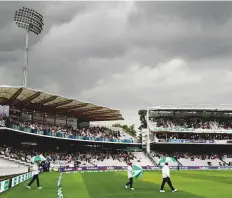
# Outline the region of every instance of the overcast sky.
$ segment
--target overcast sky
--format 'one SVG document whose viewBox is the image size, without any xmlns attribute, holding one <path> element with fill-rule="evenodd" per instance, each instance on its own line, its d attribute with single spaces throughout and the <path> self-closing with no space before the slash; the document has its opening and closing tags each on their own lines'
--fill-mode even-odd
<svg viewBox="0 0 232 198">
<path fill-rule="evenodd" d="M 23 6 L 36 9 L 44 15 L 45 29 L 40 36 L 30 35 L 29 77 L 28 82 L 29 87 L 106 106 L 112 108 L 120 109 L 125 119 L 125 123 L 139 125 L 139 119 L 137 113 L 139 109 L 162 104 L 231 104 L 232 96 L 232 2 L 104 2 L 100 3 L 74 2 L 0 2 L 0 84 L 7 85 L 22 85 L 22 72 L 24 61 L 25 32 L 21 29 L 17 28 L 13 22 L 14 10 Z"/>
</svg>

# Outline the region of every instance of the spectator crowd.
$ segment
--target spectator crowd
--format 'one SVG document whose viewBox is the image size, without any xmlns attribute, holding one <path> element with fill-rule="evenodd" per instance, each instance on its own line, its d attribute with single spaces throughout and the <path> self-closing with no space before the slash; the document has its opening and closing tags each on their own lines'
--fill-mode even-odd
<svg viewBox="0 0 232 198">
<path fill-rule="evenodd" d="M 36 152 L 35 150 L 31 149 L 22 150 L 20 149 L 16 149 L 12 147 L 8 147 L 4 146 L 5 147 L 0 147 L 0 155 L 5 155 L 6 157 L 10 157 L 15 159 L 18 160 L 26 162 L 31 162 L 31 158 L 36 155 L 38 154 L 42 154 L 45 158 L 50 159 L 48 160 L 52 162 L 59 161 L 65 161 L 68 163 L 72 161 L 78 161 L 80 162 L 94 164 L 94 160 L 92 159 L 96 159 L 96 161 L 102 161 L 109 159 L 115 160 L 123 162 L 127 162 L 133 160 L 137 157 L 134 156 L 132 152 L 122 151 L 117 151 L 109 150 L 105 151 L 101 150 L 97 151 L 75 152 L 70 153 L 64 152 Z"/>
<path fill-rule="evenodd" d="M 186 159 L 188 158 L 193 160 L 195 159 L 199 159 L 203 160 L 208 159 L 219 159 L 220 157 L 220 155 L 216 154 L 198 154 L 200 155 L 184 152 L 167 152 L 169 153 L 165 152 L 152 152 L 152 156 L 155 157 L 161 158 L 164 157 L 169 157 L 171 156 L 178 160 L 178 159 L 182 158 L 186 158 Z"/>
<path fill-rule="evenodd" d="M 151 120 L 155 126 L 155 127 L 168 128 L 182 128 L 191 129 L 189 128 L 196 129 L 211 129 L 218 130 L 222 129 L 224 130 L 228 130 L 232 129 L 232 118 L 230 117 L 212 117 L 188 116 L 178 117 L 172 116 L 174 117 L 169 116 L 167 117 L 164 116 L 160 117 L 156 117 L 151 119 Z"/>
<path fill-rule="evenodd" d="M 232 154 L 218 154 L 214 153 L 202 154 L 197 154 L 186 152 L 162 152 L 152 151 L 150 155 L 151 155 L 152 158 L 157 158 L 161 159 L 163 157 L 173 157 L 177 160 L 177 164 L 180 165 L 184 165 L 179 162 L 180 159 L 185 159 L 193 162 L 193 161 L 197 159 L 199 160 L 206 161 L 209 166 L 212 166 L 211 161 L 214 160 L 219 164 L 216 165 L 223 166 L 229 165 L 230 167 L 232 164 L 232 162 L 225 160 L 228 158 L 232 158 Z"/>
<path fill-rule="evenodd" d="M 164 133 L 156 134 L 156 137 L 161 140 L 173 140 L 177 139 L 182 140 L 232 140 L 232 134 L 224 134 L 206 133 L 175 133 L 171 132 L 173 133 L 162 134 Z"/>
<path fill-rule="evenodd" d="M 51 134 L 55 136 L 59 133 L 60 134 L 62 134 L 62 137 L 77 136 L 85 138 L 97 138 L 115 140 L 119 140 L 128 139 L 125 134 L 121 132 L 116 130 L 112 130 L 106 127 L 100 126 L 87 127 L 83 127 L 83 128 L 79 127 L 75 129 L 71 126 L 66 126 L 50 125 L 48 124 L 44 125 L 34 122 L 24 122 L 19 120 L 8 118 L 2 119 L 4 118 L 0 118 L 0 127 L 9 127 L 11 128 L 16 126 L 17 127 L 21 129 L 19 130 L 29 130 L 33 133 L 38 133 L 46 135 Z M 132 140 L 132 138 L 129 139 Z"/>
<path fill-rule="evenodd" d="M 62 166 L 68 166 L 72 163 L 77 162 L 82 165 L 95 166 L 104 162 L 110 160 L 110 165 L 114 165 L 120 162 L 125 164 L 130 161 L 141 163 L 143 159 L 138 158 L 138 156 L 131 152 L 126 151 L 110 150 L 87 151 L 75 152 L 37 152 L 32 149 L 16 149 L 12 147 L 8 147 L 4 146 L 5 147 L 0 147 L 0 155 L 4 155 L 4 156 L 13 158 L 21 161 L 30 163 L 32 157 L 38 154 L 42 154 L 45 157 L 52 163 L 56 164 L 57 163 Z M 189 166 L 193 162 L 197 160 L 203 161 L 209 165 L 207 166 L 212 166 L 212 161 L 214 161 L 214 165 L 223 166 L 232 166 L 232 154 L 216 153 L 205 153 L 199 154 L 187 152 L 171 152 L 151 151 L 150 158 L 153 158 L 156 165 L 160 165 L 157 163 L 157 159 L 160 159 L 164 157 L 174 157 L 177 161 L 177 165 L 182 166 L 186 165 L 179 162 L 183 162 L 183 159 L 188 160 Z M 61 165 L 59 163 L 62 161 Z"/>
</svg>

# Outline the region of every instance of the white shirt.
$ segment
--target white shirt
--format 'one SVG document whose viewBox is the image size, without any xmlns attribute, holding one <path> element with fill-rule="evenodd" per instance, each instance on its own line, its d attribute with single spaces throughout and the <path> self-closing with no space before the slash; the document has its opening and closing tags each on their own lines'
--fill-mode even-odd
<svg viewBox="0 0 232 198">
<path fill-rule="evenodd" d="M 133 176 L 133 170 L 131 166 L 128 166 L 128 172 L 127 170 L 128 176 L 128 178 L 132 178 Z"/>
<path fill-rule="evenodd" d="M 168 165 L 164 165 L 162 168 L 162 176 L 163 178 L 170 177 L 170 169 Z"/>
<path fill-rule="evenodd" d="M 34 163 L 32 168 L 33 174 L 34 175 L 38 175 L 39 173 L 39 167 L 37 163 Z"/>
</svg>

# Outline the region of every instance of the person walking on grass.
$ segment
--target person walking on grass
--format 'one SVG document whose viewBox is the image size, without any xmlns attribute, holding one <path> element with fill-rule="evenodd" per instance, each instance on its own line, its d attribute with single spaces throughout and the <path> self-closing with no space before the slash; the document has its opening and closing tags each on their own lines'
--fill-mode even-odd
<svg viewBox="0 0 232 198">
<path fill-rule="evenodd" d="M 130 190 L 134 190 L 133 185 L 133 173 L 132 164 L 130 161 L 128 164 L 127 173 L 129 181 L 126 183 L 125 188 L 128 188 L 129 185 L 130 189 Z"/>
<path fill-rule="evenodd" d="M 178 190 L 174 188 L 171 181 L 170 176 L 170 169 L 168 165 L 168 163 L 164 163 L 166 164 L 162 167 L 162 176 L 163 180 L 161 185 L 160 192 L 165 192 L 164 189 L 165 184 L 167 183 L 171 189 L 173 193 L 174 192 L 175 192 Z"/>
<path fill-rule="evenodd" d="M 40 187 L 39 174 L 39 162 L 34 162 L 32 169 L 33 178 L 32 179 L 27 186 L 28 189 L 30 189 L 32 184 L 33 184 L 36 179 L 37 184 L 37 188 L 40 189 L 42 189 L 41 185 Z"/>
</svg>

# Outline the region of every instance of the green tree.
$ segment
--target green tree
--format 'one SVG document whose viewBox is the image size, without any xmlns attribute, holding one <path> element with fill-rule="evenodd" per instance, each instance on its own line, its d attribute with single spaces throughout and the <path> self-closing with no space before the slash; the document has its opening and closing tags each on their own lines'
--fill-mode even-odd
<svg viewBox="0 0 232 198">
<path fill-rule="evenodd" d="M 114 127 L 122 128 L 125 132 L 134 137 L 136 137 L 136 133 L 135 126 L 134 124 L 130 126 L 126 125 L 122 125 L 118 123 L 116 124 L 111 125 Z"/>
<path fill-rule="evenodd" d="M 147 119 L 146 121 L 147 110 L 142 109 L 144 110 L 139 110 L 138 113 L 139 117 L 140 115 L 140 120 L 141 124 L 139 128 L 139 129 L 146 128 L 147 128 Z"/>
</svg>

